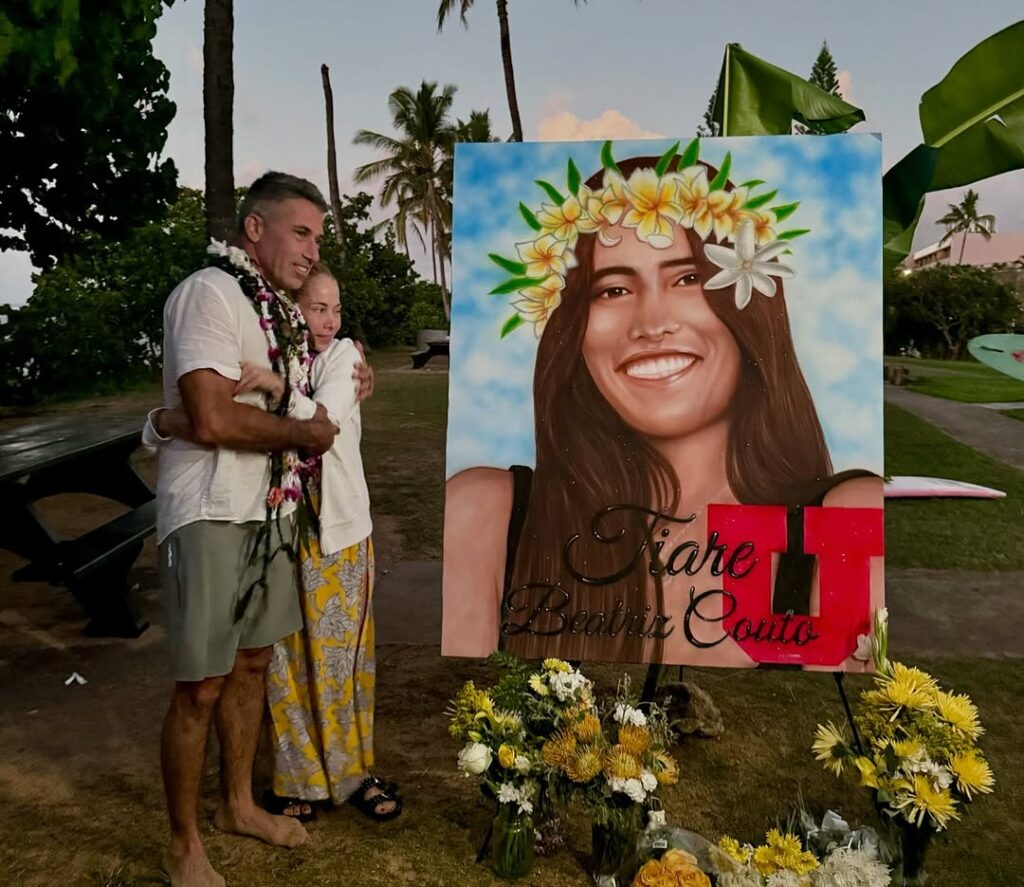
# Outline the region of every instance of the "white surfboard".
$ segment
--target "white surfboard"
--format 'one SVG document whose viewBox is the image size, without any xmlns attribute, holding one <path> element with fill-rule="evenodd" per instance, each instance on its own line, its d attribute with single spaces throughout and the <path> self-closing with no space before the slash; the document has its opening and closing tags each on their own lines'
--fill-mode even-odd
<svg viewBox="0 0 1024 887">
<path fill-rule="evenodd" d="M 884 485 L 884 498 L 916 498 L 939 497 L 997 499 L 1007 497 L 1005 492 L 973 483 L 949 479 L 912 476 L 897 476 L 892 478 Z"/>
</svg>

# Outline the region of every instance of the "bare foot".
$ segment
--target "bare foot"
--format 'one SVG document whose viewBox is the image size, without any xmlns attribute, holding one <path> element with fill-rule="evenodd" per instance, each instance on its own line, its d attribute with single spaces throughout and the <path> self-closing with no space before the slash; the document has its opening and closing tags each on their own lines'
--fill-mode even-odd
<svg viewBox="0 0 1024 887">
<path fill-rule="evenodd" d="M 163 859 L 163 868 L 169 878 L 172 887 L 225 887 L 225 880 L 212 867 L 206 857 L 201 844 L 193 851 L 180 851 L 170 847 L 165 853 Z"/>
<path fill-rule="evenodd" d="M 304 826 L 292 817 L 273 815 L 254 805 L 247 810 L 233 810 L 223 806 L 218 809 L 214 820 L 216 827 L 222 831 L 256 838 L 272 845 L 290 848 L 301 846 L 309 838 Z"/>
</svg>

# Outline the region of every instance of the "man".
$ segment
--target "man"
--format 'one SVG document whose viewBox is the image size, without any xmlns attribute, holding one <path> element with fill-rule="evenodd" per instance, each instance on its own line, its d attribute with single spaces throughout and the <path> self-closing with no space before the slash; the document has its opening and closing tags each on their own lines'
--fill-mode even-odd
<svg viewBox="0 0 1024 887">
<path fill-rule="evenodd" d="M 158 543 L 168 618 L 168 637 L 175 687 L 161 736 L 161 762 L 172 835 L 163 863 L 174 887 L 221 887 L 225 883 L 206 858 L 198 828 L 198 804 L 209 725 L 214 720 L 221 747 L 221 797 L 214 823 L 221 829 L 290 848 L 302 844 L 308 835 L 293 818 L 271 815 L 254 804 L 252 775 L 264 704 L 265 674 L 275 641 L 301 628 L 296 571 L 284 547 L 294 541 L 293 502 L 285 497 L 278 507 L 278 520 L 266 521 L 271 477 L 271 454 L 297 450 L 318 455 L 329 448 L 337 431 L 320 406 L 312 420 L 300 421 L 267 412 L 262 394 L 235 395 L 242 361 L 271 369 L 268 323 L 251 284 L 258 274 L 277 291 L 298 289 L 317 259 L 327 204 L 313 183 L 283 173 L 268 173 L 252 184 L 242 206 L 236 243 L 250 263 L 248 272 L 206 268 L 191 275 L 172 292 L 164 308 L 164 404 L 184 407 L 192 440 L 167 439 L 160 455 L 158 490 Z M 364 365 L 357 375 L 361 398 L 372 391 L 372 372 Z"/>
</svg>

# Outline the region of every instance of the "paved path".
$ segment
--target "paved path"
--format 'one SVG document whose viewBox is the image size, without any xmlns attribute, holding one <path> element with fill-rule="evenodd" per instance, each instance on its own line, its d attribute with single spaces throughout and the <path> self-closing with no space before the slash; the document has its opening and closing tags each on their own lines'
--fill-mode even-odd
<svg viewBox="0 0 1024 887">
<path fill-rule="evenodd" d="M 1024 401 L 1020 402 L 1001 402 L 976 404 L 986 409 L 998 411 L 1024 409 Z"/>
<path fill-rule="evenodd" d="M 886 400 L 921 417 L 963 443 L 989 456 L 1024 471 L 1024 423 L 975 404 L 962 403 L 913 392 L 901 387 L 886 385 L 883 392 Z"/>
<path fill-rule="evenodd" d="M 891 648 L 895 656 L 912 654 L 921 655 L 1024 658 L 1024 571 L 992 572 L 888 569 L 886 576 L 887 600 L 891 625 Z M 378 644 L 436 645 L 440 643 L 441 609 L 441 565 L 440 561 L 397 562 L 387 575 L 378 576 L 374 604 Z"/>
</svg>

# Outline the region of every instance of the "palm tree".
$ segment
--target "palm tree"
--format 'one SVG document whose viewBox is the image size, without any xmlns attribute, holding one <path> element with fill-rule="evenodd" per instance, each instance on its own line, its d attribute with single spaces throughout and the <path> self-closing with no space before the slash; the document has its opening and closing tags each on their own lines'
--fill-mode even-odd
<svg viewBox="0 0 1024 887">
<path fill-rule="evenodd" d="M 512 126 L 512 141 L 523 142 L 523 134 L 516 93 L 512 60 L 507 7 L 507 0 L 496 0 L 496 4 L 499 23 L 500 43 L 507 97 Z M 438 31 L 442 30 L 450 13 L 458 6 L 461 23 L 468 28 L 467 12 L 474 6 L 475 0 L 440 0 L 437 17 Z M 586 4 L 587 0 L 573 0 L 575 6 L 579 6 L 581 2 Z"/>
<path fill-rule="evenodd" d="M 985 240 L 989 240 L 995 231 L 996 219 L 993 214 L 979 215 L 977 205 L 980 194 L 969 188 L 960 204 L 948 204 L 948 212 L 936 222 L 947 227 L 946 233 L 940 241 L 940 244 L 948 242 L 956 232 L 963 234 L 958 264 L 962 264 L 968 233 L 979 233 Z"/>
<path fill-rule="evenodd" d="M 225 241 L 234 233 L 236 211 L 233 170 L 233 0 L 205 0 L 204 15 L 204 61 L 203 94 L 205 145 L 205 194 L 207 235 Z"/>
<path fill-rule="evenodd" d="M 395 205 L 397 210 L 395 221 L 402 244 L 406 245 L 405 227 L 411 220 L 420 226 L 431 246 L 432 257 L 439 271 L 444 309 L 447 317 L 450 311 L 445 267 L 447 236 L 451 215 L 449 173 L 455 132 L 449 114 L 457 87 L 449 84 L 438 94 L 437 84 L 424 81 L 416 93 L 407 87 L 400 87 L 391 93 L 388 102 L 397 137 L 366 130 L 358 130 L 354 143 L 372 147 L 383 153 L 385 157 L 359 167 L 355 172 L 355 183 L 363 183 L 383 177 L 379 196 L 384 206 Z"/>
</svg>

